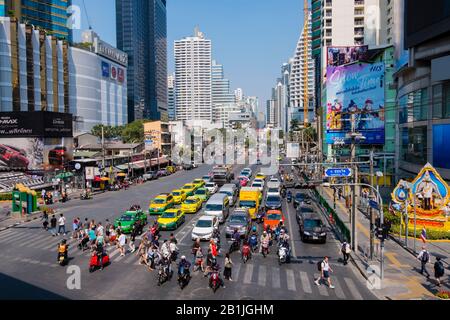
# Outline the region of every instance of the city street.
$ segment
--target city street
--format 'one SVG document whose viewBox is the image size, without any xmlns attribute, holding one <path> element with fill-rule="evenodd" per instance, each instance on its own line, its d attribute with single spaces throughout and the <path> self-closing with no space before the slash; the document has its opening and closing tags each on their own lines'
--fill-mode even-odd
<svg viewBox="0 0 450 320">
<path fill-rule="evenodd" d="M 338 260 L 340 256 L 339 243 L 330 232 L 327 244 L 314 244 L 301 242 L 295 217 L 295 209 L 284 201 L 283 212 L 287 218 L 286 225 L 291 235 L 293 259 L 291 263 L 279 266 L 274 249 L 266 259 L 257 252 L 247 264 L 243 264 L 239 253 L 233 253 L 231 257 L 234 263 L 233 272 L 234 282 L 225 281 L 226 288 L 221 288 L 214 294 L 208 287 L 208 279 L 195 272 L 189 284 L 182 292 L 177 284 L 176 276 L 169 282 L 157 287 L 156 271 L 151 272 L 139 264 L 137 255 L 129 253 L 122 258 L 115 247 L 108 249 L 112 264 L 103 270 L 90 274 L 88 270 L 89 252 L 79 251 L 74 240 L 69 240 L 69 255 L 71 259 L 68 267 L 61 267 L 56 263 L 57 245 L 62 236 L 55 238 L 43 230 L 39 220 L 28 223 L 0 232 L 0 286 L 1 298 L 78 299 L 232 299 L 240 300 L 263 299 L 339 299 L 346 300 L 375 299 L 374 295 L 367 289 L 364 279 L 352 265 L 343 266 Z M 174 175 L 133 187 L 126 191 L 110 192 L 96 196 L 93 200 L 87 201 L 73 200 L 60 206 L 59 211 L 67 217 L 66 227 L 70 226 L 74 217 L 93 219 L 104 224 L 106 219 L 112 221 L 133 204 L 138 204 L 147 210 L 149 201 L 161 192 L 168 192 L 208 173 L 211 167 L 204 165 L 192 171 L 178 172 Z M 181 253 L 191 259 L 192 241 L 190 235 L 194 222 L 201 216 L 202 211 L 194 215 L 187 215 L 186 221 L 175 233 Z M 319 275 L 316 263 L 326 255 L 329 255 L 333 270 L 332 279 L 335 289 L 330 289 L 324 285 L 316 286 L 312 280 Z M 81 267 L 81 290 L 69 290 L 66 285 L 68 277 L 67 268 L 75 265 Z M 222 253 L 219 257 L 219 265 L 223 268 L 224 251 L 229 248 L 222 231 Z M 244 166 L 235 166 L 233 171 L 237 175 Z M 171 232 L 162 232 L 162 239 L 167 239 Z M 152 223 L 155 218 L 151 217 L 148 222 Z M 257 166 L 251 168 L 257 173 Z"/>
</svg>

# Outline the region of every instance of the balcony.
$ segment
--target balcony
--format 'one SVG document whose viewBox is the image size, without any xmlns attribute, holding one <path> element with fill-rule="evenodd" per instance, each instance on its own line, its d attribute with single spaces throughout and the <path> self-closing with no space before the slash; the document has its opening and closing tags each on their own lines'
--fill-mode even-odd
<svg viewBox="0 0 450 320">
<path fill-rule="evenodd" d="M 364 16 L 364 10 L 360 9 L 355 9 L 354 14 L 356 16 Z"/>
<path fill-rule="evenodd" d="M 364 0 L 355 0 L 355 6 L 364 6 Z"/>
</svg>

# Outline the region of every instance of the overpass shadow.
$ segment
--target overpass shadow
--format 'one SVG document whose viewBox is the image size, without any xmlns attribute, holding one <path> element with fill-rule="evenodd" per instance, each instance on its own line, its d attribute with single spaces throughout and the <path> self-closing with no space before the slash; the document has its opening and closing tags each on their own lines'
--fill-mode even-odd
<svg viewBox="0 0 450 320">
<path fill-rule="evenodd" d="M 33 285 L 7 275 L 0 273 L 0 300 L 69 300 L 62 296 L 42 288 Z"/>
</svg>

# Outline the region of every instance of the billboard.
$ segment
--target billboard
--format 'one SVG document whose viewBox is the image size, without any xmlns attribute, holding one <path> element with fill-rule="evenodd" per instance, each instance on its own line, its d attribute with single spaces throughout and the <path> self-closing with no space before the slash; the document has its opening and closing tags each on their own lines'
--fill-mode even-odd
<svg viewBox="0 0 450 320">
<path fill-rule="evenodd" d="M 346 64 L 352 63 L 356 61 L 366 61 L 368 57 L 368 46 L 367 45 L 363 46 L 339 47 L 327 47 L 327 66 L 340 66 Z"/>
<path fill-rule="evenodd" d="M 109 78 L 110 76 L 110 64 L 104 61 L 102 61 L 101 64 L 102 72 L 102 76 L 106 78 Z"/>
<path fill-rule="evenodd" d="M 0 137 L 48 137 L 52 137 L 56 138 L 61 137 L 73 137 L 73 124 L 72 115 L 70 114 L 51 112 L 35 111 L 37 112 L 0 112 Z"/>
<path fill-rule="evenodd" d="M 124 73 L 125 73 L 123 68 L 118 68 L 118 81 L 121 83 L 125 82 L 124 81 L 125 76 Z"/>
<path fill-rule="evenodd" d="M 357 63 L 349 66 L 327 67 L 327 80 L 326 84 L 327 96 L 327 103 L 326 108 L 327 112 L 326 123 L 326 143 L 332 144 L 338 141 L 350 144 L 351 142 L 350 137 L 346 135 L 352 131 L 352 115 L 354 114 L 354 125 L 355 131 L 361 133 L 366 139 L 361 144 L 384 144 L 385 140 L 385 134 L 384 130 L 385 124 L 384 116 L 385 112 L 384 106 L 385 100 L 384 80 L 385 66 L 383 62 L 380 63 L 368 64 Z"/>
<path fill-rule="evenodd" d="M 4 170 L 8 171 L 15 170 L 30 170 L 35 171 L 61 169 L 70 161 L 73 160 L 73 138 L 41 138 L 33 137 L 31 138 L 0 138 L 0 170 Z"/>
</svg>

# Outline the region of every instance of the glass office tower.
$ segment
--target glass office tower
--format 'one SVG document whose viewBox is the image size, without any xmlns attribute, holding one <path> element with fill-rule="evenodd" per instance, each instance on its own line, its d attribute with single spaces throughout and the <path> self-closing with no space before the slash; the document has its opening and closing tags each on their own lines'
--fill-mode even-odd
<svg viewBox="0 0 450 320">
<path fill-rule="evenodd" d="M 14 16 L 24 23 L 35 25 L 49 31 L 57 37 L 72 42 L 72 29 L 67 26 L 70 25 L 70 15 L 68 12 L 68 8 L 72 5 L 72 0 L 5 0 L 0 0 L 0 16 L 1 14 L 1 3 L 5 1 L 5 14 L 8 12 L 12 12 Z"/>
<path fill-rule="evenodd" d="M 117 47 L 128 54 L 129 58 L 128 73 L 128 118 L 130 122 L 140 119 L 160 120 L 168 121 L 167 110 L 167 33 L 166 0 L 116 0 Z"/>
</svg>

